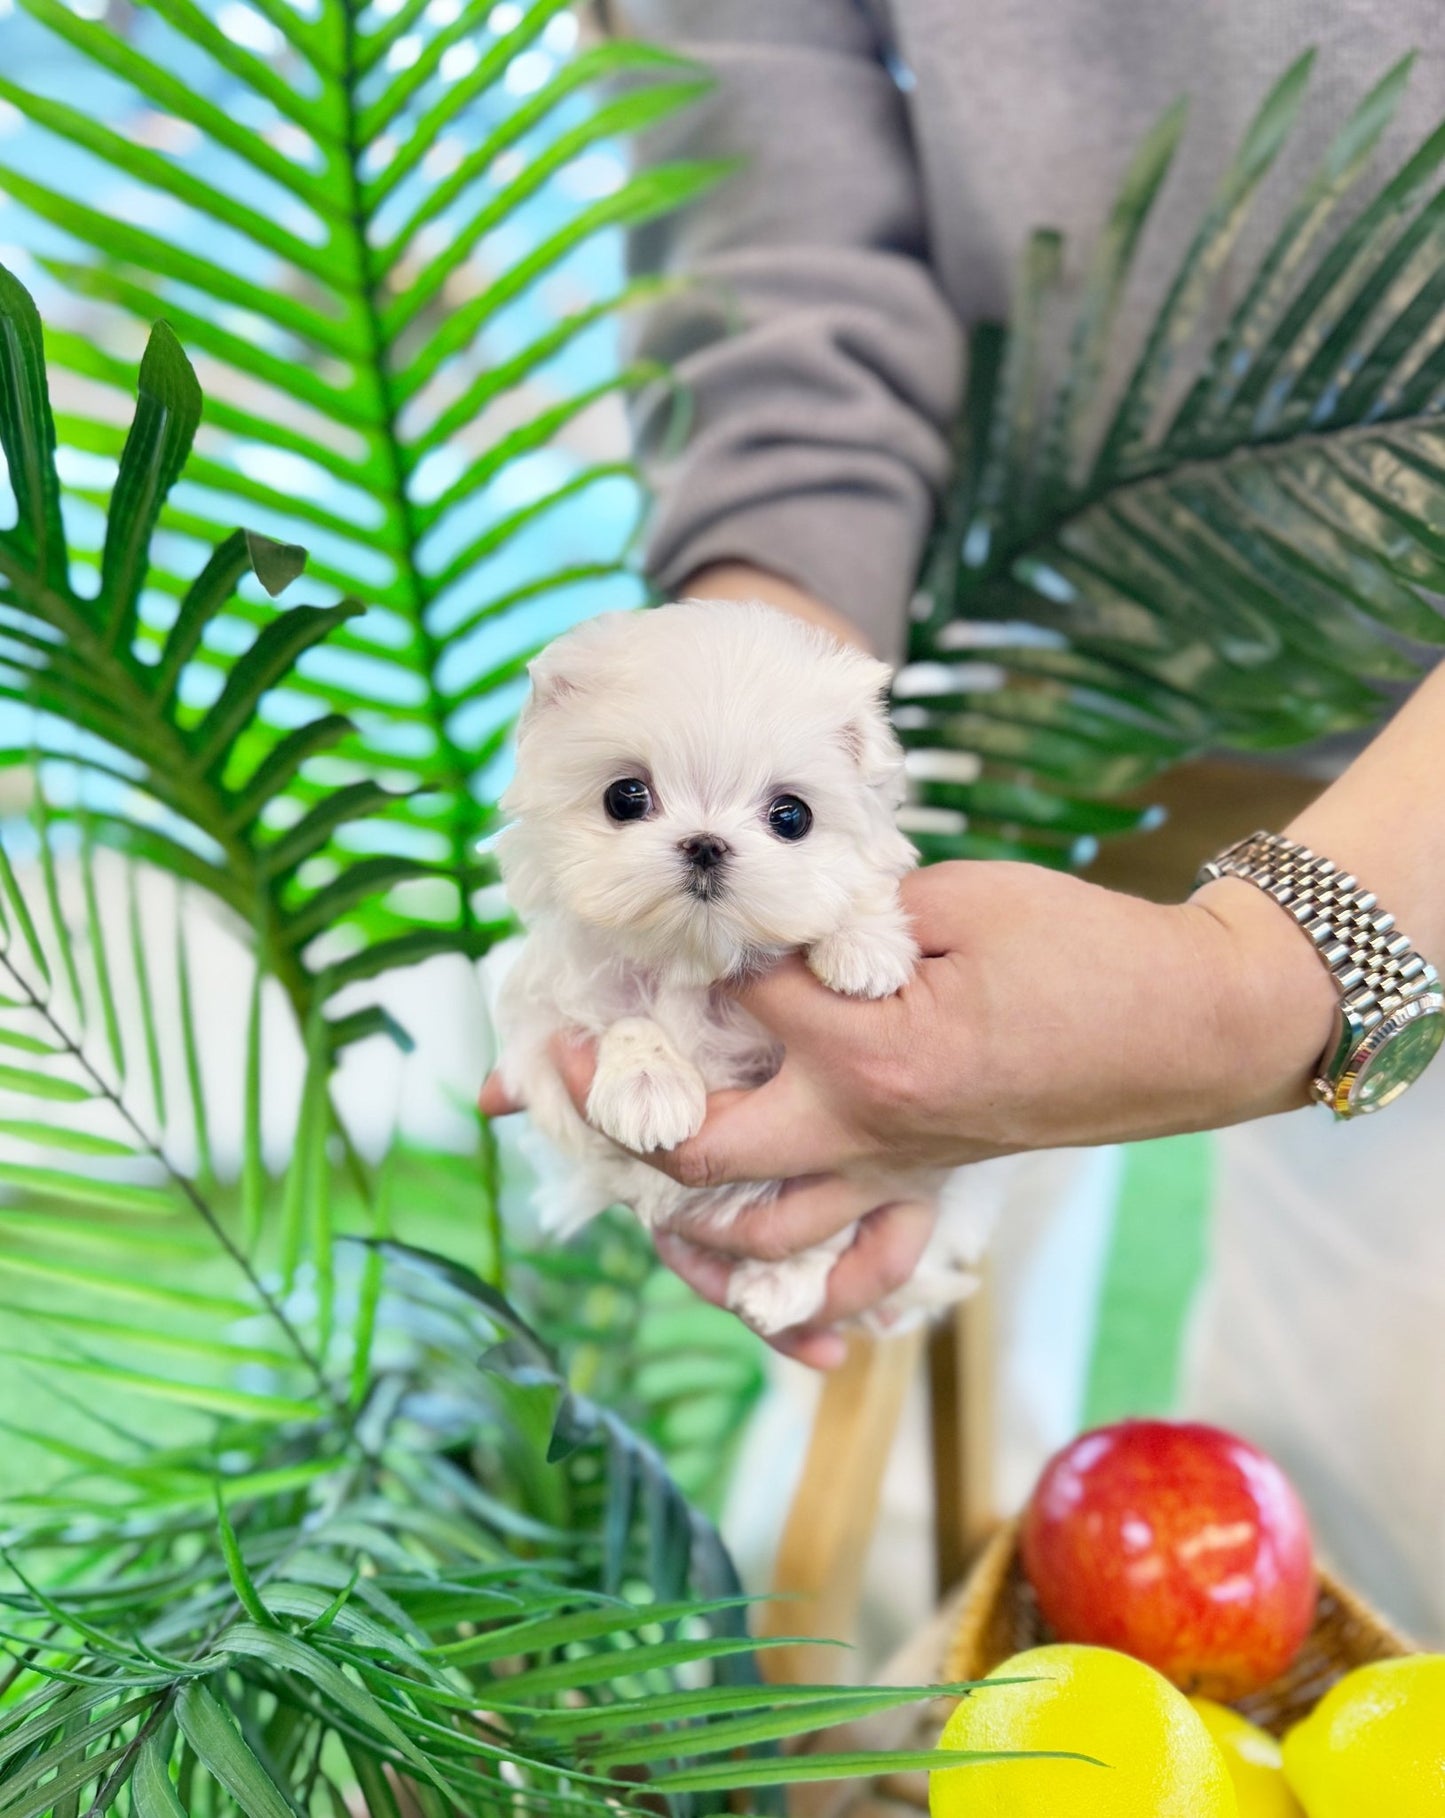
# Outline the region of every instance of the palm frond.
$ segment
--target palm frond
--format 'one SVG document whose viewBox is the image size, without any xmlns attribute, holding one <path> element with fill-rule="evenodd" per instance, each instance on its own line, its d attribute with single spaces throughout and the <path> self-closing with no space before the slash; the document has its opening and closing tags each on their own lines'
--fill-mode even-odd
<svg viewBox="0 0 1445 1818">
<path fill-rule="evenodd" d="M 1445 283 L 1441 277 L 1445 125 L 1361 203 L 1353 199 L 1410 76 L 1410 57 L 1390 69 L 1343 124 L 1292 205 L 1219 335 L 1202 335 L 1216 281 L 1295 122 L 1312 66 L 1306 54 L 1273 87 L 1220 182 L 1117 399 L 1101 390 L 1134 259 L 1183 128 L 1183 109 L 1171 109 L 1138 152 L 1086 273 L 1063 371 L 1051 372 L 1044 351 L 1058 306 L 1059 238 L 1035 235 L 1020 277 L 1013 326 L 976 334 L 957 485 L 926 575 L 927 605 L 898 694 L 898 718 L 915 777 L 915 833 L 928 855 L 1028 856 L 1058 865 L 1086 859 L 1098 838 L 1139 826 L 1141 816 L 1107 800 L 1206 747 L 1269 750 L 1373 723 L 1382 710 L 1381 684 L 1418 676 L 1424 648 L 1445 644 L 1436 597 L 1445 587 Z"/>
<path fill-rule="evenodd" d="M 438 1811 L 470 1814 L 516 1804 L 562 1812 L 641 1811 L 648 1788 L 693 1811 L 721 1810 L 725 1791 L 894 1766 L 963 1766 L 960 1756 L 819 1756 L 817 1772 L 776 1755 L 777 1742 L 928 1695 L 924 1689 L 763 1688 L 740 1589 L 715 1531 L 682 1497 L 649 1447 L 564 1385 L 543 1345 L 492 1288 L 439 1257 L 385 1249 L 383 1344 L 352 1427 L 319 1404 L 215 1407 L 208 1427 L 170 1446 L 109 1429 L 93 1444 L 34 1434 L 64 1473 L 50 1490 L 12 1495 L 0 1508 L 0 1643 L 14 1663 L 0 1681 L 0 1775 L 6 1818 L 58 1813 L 74 1793 L 124 1813 L 204 1812 L 219 1789 L 250 1811 L 333 1812 L 358 1796 L 373 1815 L 436 1797 Z M 597 1520 L 599 1479 L 630 1503 L 632 1477 L 617 1472 L 619 1450 L 644 1486 L 634 1518 Z"/>
<path fill-rule="evenodd" d="M 124 437 L 105 523 L 98 589 L 87 594 L 75 583 L 60 510 L 60 488 L 40 322 L 30 294 L 0 266 L 0 437 L 17 505 L 17 523 L 0 535 L 0 697 L 31 713 L 41 807 L 82 826 L 79 857 L 96 968 L 96 996 L 116 1070 L 126 1071 L 104 942 L 98 939 L 90 839 L 99 833 L 211 894 L 249 930 L 265 965 L 281 981 L 302 1019 L 318 1014 L 342 986 L 456 941 L 451 933 L 414 931 L 406 951 L 349 940 L 349 954 L 327 939 L 369 899 L 435 873 L 435 865 L 399 854 L 348 858 L 344 842 L 377 833 L 400 798 L 379 783 L 317 780 L 316 769 L 352 732 L 345 717 L 286 700 L 336 630 L 362 612 L 356 602 L 269 610 L 239 643 L 198 658 L 241 587 L 278 592 L 302 570 L 305 551 L 240 529 L 216 545 L 183 595 L 165 637 L 147 654 L 137 643 L 137 618 L 164 504 L 185 466 L 200 419 L 201 395 L 194 373 L 168 326 L 155 327 L 140 365 L 135 417 Z M 158 1088 L 156 1031 L 148 1025 L 140 1034 Z M 303 780 L 311 798 L 304 812 L 290 793 Z"/>
<path fill-rule="evenodd" d="M 565 1244 L 518 1246 L 508 1254 L 508 1292 L 556 1352 L 569 1383 L 621 1419 L 667 1460 L 668 1470 L 694 1503 L 717 1514 L 731 1479 L 740 1441 L 766 1389 L 765 1349 L 751 1332 L 720 1310 L 704 1306 L 659 1262 L 650 1241 L 630 1215 L 608 1214 L 592 1221 Z"/>
<path fill-rule="evenodd" d="M 57 888 L 54 921 L 42 865 L 30 891 L 0 846 L 0 1033 L 6 1137 L 39 1144 L 47 1161 L 0 1172 L 0 1367 L 8 1388 L 0 1423 L 7 1459 L 24 1459 L 0 1500 L 0 1807 L 5 1818 L 66 1818 L 81 1810 L 208 1817 L 228 1800 L 252 1814 L 473 1813 L 517 1807 L 574 1814 L 723 1810 L 727 1789 L 872 1770 L 873 1756 L 818 1756 L 816 1772 L 777 1755 L 779 1741 L 920 1696 L 916 1689 L 763 1693 L 739 1579 L 714 1525 L 678 1486 L 654 1445 L 573 1385 L 534 1330 L 495 1286 L 456 1261 L 394 1242 L 340 1243 L 331 1221 L 332 1047 L 311 1024 L 306 1084 L 267 1264 L 253 1262 L 210 1184 L 175 1164 L 115 1080 L 137 1021 L 121 1008 L 151 989 L 129 913 L 106 919 L 95 887 Z M 154 1114 L 188 1064 L 159 1035 L 129 1076 Z M 246 1151 L 259 1146 L 258 1097 L 245 1066 Z M 961 1766 L 959 1756 L 888 1757 L 889 1765 Z"/>
<path fill-rule="evenodd" d="M 337 599 L 366 600 L 369 614 L 337 622 L 285 691 L 312 703 L 312 744 L 300 733 L 244 804 L 299 812 L 290 846 L 277 846 L 288 876 L 320 856 L 339 872 L 314 914 L 345 919 L 390 961 L 420 958 L 440 932 L 475 951 L 494 934 L 490 865 L 474 849 L 493 818 L 497 753 L 531 650 L 585 609 L 638 597 L 624 560 L 640 501 L 606 413 L 616 396 L 660 374 L 618 367 L 610 342 L 616 316 L 649 290 L 615 272 L 608 231 L 676 207 L 720 176 L 719 165 L 676 162 L 629 176 L 612 147 L 693 102 L 708 84 L 696 66 L 638 43 L 577 44 L 578 22 L 562 0 L 421 8 L 327 0 L 311 11 L 279 0 L 249 10 L 200 0 L 150 0 L 129 28 L 83 16 L 63 0 L 21 0 L 34 23 L 65 49 L 70 93 L 0 76 L 0 97 L 28 121 L 0 181 L 33 222 L 37 272 L 90 303 L 83 331 L 52 334 L 49 357 L 72 380 L 58 438 L 87 471 L 121 456 L 122 432 L 106 400 L 126 378 L 110 349 L 162 317 L 204 366 L 210 409 L 185 477 L 159 517 L 164 532 L 143 592 L 111 634 L 141 664 L 156 662 L 192 590 L 171 554 L 249 520 L 312 548 L 311 575 Z M 198 667 L 219 666 L 257 617 L 255 600 L 226 598 L 187 652 Z M 342 959 L 325 982 L 336 988 L 369 976 L 370 961 Z M 265 724 L 291 732 L 295 718 L 272 697 L 258 706 Z M 375 777 L 404 797 L 377 827 Z M 352 798 L 316 780 L 353 776 Z M 136 546 L 102 555 L 119 572 Z"/>
</svg>

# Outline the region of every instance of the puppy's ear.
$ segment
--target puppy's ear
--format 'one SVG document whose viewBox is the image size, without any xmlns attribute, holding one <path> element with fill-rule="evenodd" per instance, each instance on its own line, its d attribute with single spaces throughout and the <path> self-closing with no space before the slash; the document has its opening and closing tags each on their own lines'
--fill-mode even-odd
<svg viewBox="0 0 1445 1818">
<path fill-rule="evenodd" d="M 557 637 L 529 663 L 527 671 L 532 689 L 518 725 L 521 732 L 538 716 L 545 713 L 548 708 L 594 685 L 600 667 L 608 658 L 619 638 L 625 636 L 634 614 L 626 612 L 609 612 L 581 622 Z"/>
<path fill-rule="evenodd" d="M 572 659 L 576 653 L 566 648 L 570 640 L 563 638 L 555 641 L 529 663 L 527 669 L 531 690 L 527 709 L 529 713 L 540 712 L 558 701 L 579 691 L 581 684 L 577 677 L 578 666 Z"/>
<path fill-rule="evenodd" d="M 865 784 L 873 788 L 888 782 L 896 773 L 902 760 L 902 751 L 891 725 L 888 712 L 888 689 L 893 671 L 885 664 L 860 655 L 850 663 L 854 701 L 841 731 L 843 745 L 858 766 Z"/>
</svg>

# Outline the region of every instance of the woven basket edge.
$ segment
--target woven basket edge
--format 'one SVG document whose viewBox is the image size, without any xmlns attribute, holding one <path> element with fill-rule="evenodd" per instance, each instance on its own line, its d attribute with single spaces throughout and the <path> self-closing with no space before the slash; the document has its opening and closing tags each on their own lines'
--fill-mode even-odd
<svg viewBox="0 0 1445 1818">
<path fill-rule="evenodd" d="M 1005 1586 L 1016 1567 L 1021 1521 L 1016 1517 L 1001 1525 L 982 1549 L 965 1580 L 962 1595 L 943 1661 L 943 1678 L 948 1684 L 984 1678 L 1001 1663 L 988 1654 L 989 1628 Z M 1369 1639 L 1369 1659 L 1403 1657 L 1419 1651 L 1418 1646 L 1383 1617 L 1368 1601 L 1325 1567 L 1317 1567 L 1318 1592 L 1332 1600 L 1346 1620 Z"/>
</svg>

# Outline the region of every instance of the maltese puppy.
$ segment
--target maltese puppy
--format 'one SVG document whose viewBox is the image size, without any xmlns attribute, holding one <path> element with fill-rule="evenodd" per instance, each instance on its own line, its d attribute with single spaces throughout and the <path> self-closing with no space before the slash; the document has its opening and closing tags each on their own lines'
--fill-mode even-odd
<svg viewBox="0 0 1445 1818">
<path fill-rule="evenodd" d="M 697 1238 L 779 1190 L 779 1183 L 686 1189 L 637 1157 L 676 1146 L 702 1126 L 709 1091 L 761 1084 L 782 1061 L 776 1042 L 729 995 L 727 984 L 796 950 L 828 989 L 868 999 L 895 993 L 908 982 L 919 954 L 897 888 L 917 858 L 894 821 L 902 790 L 902 753 L 884 711 L 889 669 L 820 630 L 764 605 L 691 601 L 654 610 L 598 616 L 559 638 L 530 666 L 532 693 L 519 722 L 515 776 L 501 803 L 511 822 L 497 845 L 505 884 L 528 931 L 500 988 L 496 1010 L 502 1076 L 545 1140 L 538 1195 L 545 1224 L 567 1230 L 616 1202 L 628 1205 L 649 1226 L 684 1227 Z M 742 1263 L 731 1273 L 730 1306 L 765 1334 L 806 1323 L 823 1305 L 830 1268 L 854 1236 L 852 1230 L 786 1261 Z M 972 1285 L 956 1219 L 946 1220 L 910 1284 L 884 1308 L 880 1324 L 952 1303 Z M 580 1034 L 596 1039 L 596 1069 L 583 1122 L 548 1056 L 553 1037 Z M 944 1175 L 879 1177 L 879 1201 L 937 1198 Z"/>
</svg>

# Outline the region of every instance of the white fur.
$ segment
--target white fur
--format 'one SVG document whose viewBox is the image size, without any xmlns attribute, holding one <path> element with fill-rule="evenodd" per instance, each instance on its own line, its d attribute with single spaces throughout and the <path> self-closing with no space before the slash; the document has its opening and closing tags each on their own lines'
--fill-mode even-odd
<svg viewBox="0 0 1445 1818">
<path fill-rule="evenodd" d="M 725 990 L 726 982 L 797 949 L 830 989 L 873 998 L 905 985 L 918 956 L 897 892 L 916 855 L 895 825 L 903 759 L 882 707 L 888 669 L 819 630 L 762 605 L 692 601 L 645 612 L 599 616 L 560 638 L 531 665 L 533 692 L 520 723 L 515 777 L 502 801 L 511 823 L 498 844 L 504 878 L 529 931 L 497 1001 L 502 1075 L 554 1152 L 540 1182 L 541 1214 L 552 1228 L 568 1229 L 614 1203 L 627 1203 L 646 1224 L 718 1225 L 777 1192 L 776 1182 L 689 1191 L 631 1155 L 675 1146 L 702 1127 L 707 1092 L 763 1082 L 781 1061 L 776 1045 Z M 852 1240 L 852 1231 L 787 1262 L 748 1262 L 733 1272 L 730 1304 L 756 1328 L 771 1333 L 807 1322 L 822 1304 L 832 1264 Z M 969 1290 L 978 1244 L 953 1220 L 882 1317 L 943 1306 Z M 597 1066 L 584 1123 L 564 1089 L 547 1050 L 554 1036 L 573 1033 L 597 1039 Z M 691 892 L 681 842 L 701 833 L 727 842 L 720 893 L 704 901 Z M 607 786 L 629 776 L 648 782 L 655 806 L 647 819 L 616 824 L 603 807 Z M 781 793 L 801 796 L 815 817 L 805 839 L 783 842 L 767 826 L 767 806 Z M 879 1201 L 936 1197 L 940 1175 L 879 1181 Z"/>
</svg>

